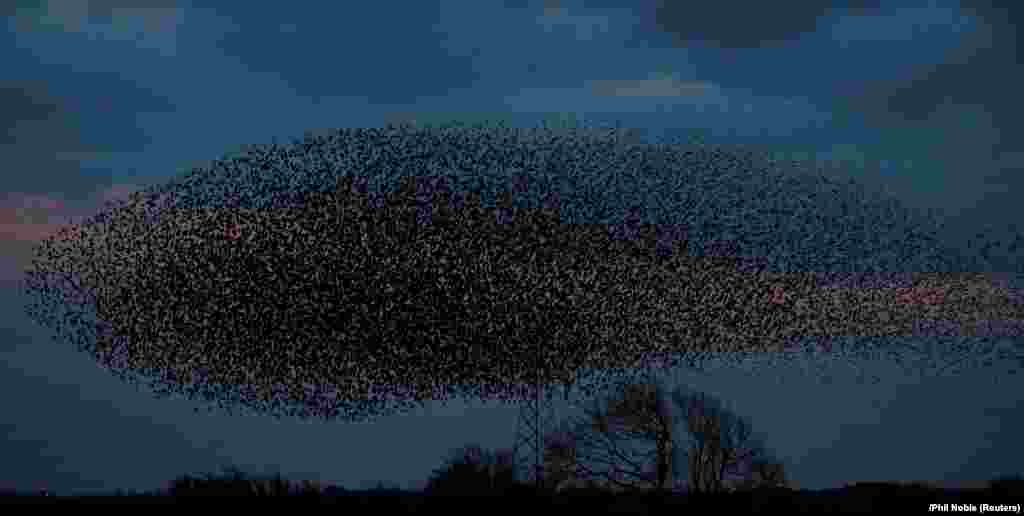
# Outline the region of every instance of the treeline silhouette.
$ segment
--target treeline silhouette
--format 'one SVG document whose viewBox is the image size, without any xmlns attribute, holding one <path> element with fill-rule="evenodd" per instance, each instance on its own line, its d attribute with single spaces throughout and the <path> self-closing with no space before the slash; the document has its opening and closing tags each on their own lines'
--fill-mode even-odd
<svg viewBox="0 0 1024 516">
<path fill-rule="evenodd" d="M 731 510 L 747 512 L 818 512 L 859 513 L 910 509 L 922 512 L 937 504 L 957 504 L 965 507 L 1021 503 L 1024 481 L 1021 475 L 995 477 L 981 489 L 946 489 L 919 483 L 859 482 L 825 490 L 795 489 L 789 485 L 782 461 L 772 460 L 761 442 L 751 437 L 750 425 L 707 394 L 678 388 L 670 392 L 657 382 L 624 382 L 605 399 L 596 400 L 583 418 L 566 418 L 560 427 L 547 432 L 544 482 L 521 481 L 511 449 L 488 450 L 475 443 L 451 450 L 419 489 L 402 489 L 379 482 L 375 488 L 357 490 L 306 480 L 297 483 L 280 476 L 250 476 L 236 468 L 227 468 L 219 475 L 180 475 L 159 491 L 70 497 L 42 496 L 38 493 L 7 493 L 0 501 L 10 503 L 185 503 L 217 497 L 268 497 L 405 514 L 427 514 L 499 502 L 503 508 L 572 510 L 590 513 L 621 512 L 632 514 L 659 514 L 682 510 Z M 596 473 L 595 467 L 572 467 L 588 460 L 586 439 L 566 439 L 566 433 L 579 438 L 585 432 L 603 432 L 604 443 L 614 443 L 616 433 L 626 432 L 635 441 L 659 441 L 666 433 L 635 433 L 657 421 L 683 426 L 689 441 L 671 437 L 667 446 L 661 442 L 645 460 L 658 471 L 646 477 L 641 467 L 635 475 L 639 482 L 613 482 L 611 476 Z M 669 465 L 686 466 L 672 469 L 672 478 L 685 476 L 689 486 L 666 482 L 664 473 Z M 627 471 L 632 457 L 624 458 L 615 471 Z M 673 403 L 679 413 L 668 410 Z"/>
<path fill-rule="evenodd" d="M 66 497 L 46 496 L 41 493 L 0 492 L 0 503 L 148 504 L 201 502 L 212 497 L 272 497 L 304 502 L 349 506 L 398 514 L 426 514 L 461 506 L 475 507 L 480 498 L 501 499 L 501 507 L 556 507 L 563 510 L 598 512 L 626 512 L 632 514 L 659 514 L 688 509 L 739 510 L 746 512 L 775 512 L 780 510 L 803 512 L 865 513 L 908 509 L 925 512 L 931 504 L 968 504 L 979 505 L 1020 504 L 1024 496 L 1024 475 L 994 477 L 984 488 L 949 489 L 929 486 L 923 483 L 859 482 L 832 489 L 812 490 L 777 487 L 757 487 L 717 493 L 699 493 L 684 491 L 661 492 L 657 490 L 619 492 L 595 484 L 556 491 L 537 487 L 531 482 L 518 482 L 509 470 L 489 468 L 490 462 L 449 461 L 435 472 L 423 490 L 400 489 L 382 484 L 370 489 L 352 490 L 336 486 L 323 486 L 311 481 L 293 482 L 279 476 L 269 477 L 250 476 L 234 468 L 221 474 L 198 477 L 183 475 L 173 480 L 167 489 L 143 492 L 117 491 L 107 494 Z M 473 444 L 466 449 L 478 449 Z"/>
</svg>

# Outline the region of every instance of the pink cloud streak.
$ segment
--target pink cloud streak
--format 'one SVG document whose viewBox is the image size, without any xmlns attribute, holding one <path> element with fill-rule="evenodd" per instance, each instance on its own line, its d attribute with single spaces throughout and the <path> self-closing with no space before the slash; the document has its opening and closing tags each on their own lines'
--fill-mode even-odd
<svg viewBox="0 0 1024 516">
<path fill-rule="evenodd" d="M 0 201 L 0 248 L 5 250 L 0 260 L 0 288 L 19 282 L 34 256 L 34 249 L 40 242 L 66 228 L 71 229 L 82 223 L 85 219 L 101 211 L 107 202 L 127 199 L 132 192 L 141 190 L 141 186 L 129 184 L 115 184 L 93 194 L 88 201 L 77 206 L 71 206 L 60 193 L 30 194 L 19 192 L 9 192 Z"/>
</svg>

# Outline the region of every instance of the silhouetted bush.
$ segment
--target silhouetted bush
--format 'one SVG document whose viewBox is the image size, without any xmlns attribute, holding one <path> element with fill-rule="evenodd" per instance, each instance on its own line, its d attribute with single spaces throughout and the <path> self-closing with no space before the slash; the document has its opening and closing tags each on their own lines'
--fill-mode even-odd
<svg viewBox="0 0 1024 516">
<path fill-rule="evenodd" d="M 247 478 L 245 474 L 236 468 L 226 468 L 223 474 L 219 476 L 207 474 L 205 478 L 193 477 L 189 475 L 179 477 L 171 482 L 168 494 L 177 497 L 212 496 L 273 496 L 320 495 L 320 489 L 315 483 L 307 481 L 300 485 L 294 485 L 279 474 L 271 478 Z"/>
<path fill-rule="evenodd" d="M 487 451 L 476 445 L 469 445 L 452 451 L 450 456 L 442 467 L 436 470 L 427 482 L 424 492 L 434 495 L 457 495 L 504 494 L 516 487 L 515 470 L 511 450 Z"/>
<path fill-rule="evenodd" d="M 992 479 L 988 483 L 989 490 L 996 496 L 1024 496 L 1024 477 L 1017 475 L 1006 475 Z"/>
</svg>

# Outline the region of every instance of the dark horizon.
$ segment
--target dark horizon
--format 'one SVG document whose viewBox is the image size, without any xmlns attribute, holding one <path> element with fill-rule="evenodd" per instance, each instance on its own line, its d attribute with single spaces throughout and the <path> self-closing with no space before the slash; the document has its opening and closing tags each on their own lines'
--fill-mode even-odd
<svg viewBox="0 0 1024 516">
<path fill-rule="evenodd" d="M 0 336 L 0 391 L 14 393 L 2 418 L 0 489 L 62 494 L 157 489 L 180 475 L 215 473 L 232 464 L 253 475 L 275 474 L 362 489 L 383 480 L 404 488 L 424 481 L 453 448 L 476 442 L 490 449 L 512 447 L 517 408 L 473 402 L 431 406 L 370 425 L 323 424 L 206 412 L 193 402 L 158 399 L 119 380 L 27 317 L 18 283 L 41 239 L 102 209 L 105 202 L 165 182 L 247 145 L 282 141 L 333 127 L 376 127 L 398 121 L 507 120 L 526 127 L 564 114 L 641 129 L 647 141 L 661 135 L 704 134 L 712 144 L 736 144 L 814 163 L 826 174 L 886 191 L 916 213 L 934 213 L 949 244 L 967 256 L 980 255 L 968 238 L 983 233 L 990 268 L 1020 290 L 1024 252 L 1020 245 L 1021 144 L 1020 66 L 1014 59 L 1021 9 L 957 6 L 908 9 L 777 7 L 753 17 L 778 24 L 738 24 L 734 7 L 710 5 L 695 13 L 675 13 L 646 0 L 626 9 L 584 7 L 575 2 L 519 2 L 517 6 L 423 2 L 288 12 L 267 4 L 200 8 L 183 1 L 125 9 L 112 0 L 82 0 L 88 9 L 63 10 L 54 3 L 0 9 L 8 26 L 0 55 L 24 79 L 0 82 L 0 109 L 10 137 L 1 142 L 9 163 L 0 183 L 0 301 L 9 314 Z M 780 385 L 773 370 L 748 377 L 734 370 L 699 376 L 683 370 L 664 372 L 719 397 L 746 418 L 785 464 L 796 488 L 823 489 L 861 481 L 914 481 L 980 487 L 993 477 L 1021 473 L 1024 378 L 981 367 L 943 378 L 918 380 L 877 364 L 883 383 L 860 385 L 844 370 L 825 383 L 806 373 L 787 375 Z M 1003 337 L 1007 349 L 1024 350 L 1019 334 Z"/>
</svg>

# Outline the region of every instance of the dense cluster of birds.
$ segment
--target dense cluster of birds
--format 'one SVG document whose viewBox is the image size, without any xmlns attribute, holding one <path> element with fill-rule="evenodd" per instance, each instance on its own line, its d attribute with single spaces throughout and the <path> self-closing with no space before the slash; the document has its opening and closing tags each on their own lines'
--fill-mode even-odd
<svg viewBox="0 0 1024 516">
<path fill-rule="evenodd" d="M 781 286 L 795 298 L 815 289 L 826 275 L 889 271 L 953 272 L 962 265 L 925 221 L 887 200 L 873 200 L 861 188 L 820 175 L 796 173 L 746 150 L 631 141 L 615 128 L 574 129 L 391 125 L 382 128 L 344 129 L 279 145 L 258 146 L 146 192 L 42 243 L 26 284 L 43 299 L 29 315 L 48 325 L 77 328 L 65 334 L 126 382 L 147 380 L 154 393 L 214 401 L 223 408 L 244 406 L 278 415 L 359 421 L 409 410 L 427 401 L 467 397 L 510 402 L 531 399 L 541 384 L 570 384 L 586 393 L 652 365 L 700 368 L 753 356 L 774 357 L 813 325 L 841 324 L 841 316 L 796 310 L 790 302 L 770 303 L 768 293 Z M 727 253 L 710 252 L 712 240 L 734 243 Z M 910 354 L 902 347 L 892 352 L 895 361 Z"/>
</svg>

